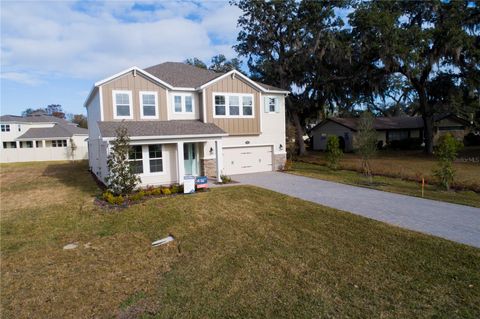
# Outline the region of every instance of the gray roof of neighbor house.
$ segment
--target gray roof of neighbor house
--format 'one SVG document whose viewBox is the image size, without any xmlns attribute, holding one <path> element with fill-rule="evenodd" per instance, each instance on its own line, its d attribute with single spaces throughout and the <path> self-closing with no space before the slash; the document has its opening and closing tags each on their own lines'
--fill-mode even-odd
<svg viewBox="0 0 480 319">
<path fill-rule="evenodd" d="M 75 124 L 67 121 L 67 120 L 52 116 L 51 116 L 44 114 L 37 114 L 35 115 L 26 116 L 6 115 L 0 116 L 0 122 L 5 123 L 3 122 L 25 123 L 57 123 L 65 125 L 77 126 Z"/>
<path fill-rule="evenodd" d="M 374 128 L 378 130 L 411 129 L 419 129 L 424 127 L 423 119 L 419 116 L 399 116 L 395 117 L 378 117 L 374 118 Z M 359 118 L 346 118 L 332 117 L 328 118 L 315 126 L 312 130 L 313 130 L 329 121 L 334 122 L 350 129 L 357 132 L 358 128 Z M 459 122 L 465 125 L 465 120 L 462 119 L 452 114 L 441 114 L 434 116 L 434 122 L 446 118 L 450 118 Z"/>
<path fill-rule="evenodd" d="M 173 120 L 169 121 L 125 121 L 119 122 L 110 121 L 98 122 L 99 127 L 102 137 L 116 137 L 116 128 L 123 126 L 127 128 L 128 133 L 131 137 L 140 136 L 168 136 L 213 135 L 221 136 L 226 134 L 225 132 L 213 123 L 206 123 L 196 120 Z"/>
<path fill-rule="evenodd" d="M 80 128 L 76 123 L 72 123 L 60 118 L 43 114 L 35 114 L 37 115 L 25 116 L 5 115 L 0 117 L 0 123 L 50 123 L 55 124 L 51 127 L 29 128 L 26 132 L 16 139 L 29 139 L 52 138 L 68 138 L 74 135 L 88 135 L 88 129 Z"/>
<path fill-rule="evenodd" d="M 75 135 L 88 135 L 88 129 L 81 128 L 71 125 L 63 126 L 65 125 L 56 124 L 52 127 L 36 128 L 32 128 L 28 129 L 25 133 L 18 137 L 17 139 L 40 139 L 45 138 L 49 139 L 58 138 L 69 138 Z"/>
<path fill-rule="evenodd" d="M 175 87 L 196 88 L 213 80 L 225 74 L 221 72 L 214 72 L 214 71 L 201 68 L 184 63 L 176 62 L 167 62 L 145 68 L 144 70 L 165 82 Z M 269 85 L 254 81 L 257 84 L 268 90 L 282 90 L 282 89 Z"/>
</svg>

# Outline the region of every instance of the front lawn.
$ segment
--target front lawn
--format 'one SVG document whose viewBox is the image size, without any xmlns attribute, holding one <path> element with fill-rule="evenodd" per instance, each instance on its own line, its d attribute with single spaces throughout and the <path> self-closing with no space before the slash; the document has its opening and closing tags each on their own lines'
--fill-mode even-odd
<svg viewBox="0 0 480 319">
<path fill-rule="evenodd" d="M 37 163 L 1 165 L 1 289 L 2 315 L 6 318 L 61 318 L 122 317 L 185 318 L 200 317 L 273 318 L 312 317 L 479 318 L 480 311 L 480 250 L 438 238 L 417 233 L 258 188 L 243 186 L 219 188 L 200 194 L 153 199 L 121 211 L 104 211 L 93 205 L 93 198 L 99 191 L 87 171 L 85 163 Z M 151 241 L 164 237 L 172 233 L 177 240 L 165 246 L 150 248 Z M 78 243 L 78 248 L 71 250 L 61 249 L 67 243 Z"/>
</svg>

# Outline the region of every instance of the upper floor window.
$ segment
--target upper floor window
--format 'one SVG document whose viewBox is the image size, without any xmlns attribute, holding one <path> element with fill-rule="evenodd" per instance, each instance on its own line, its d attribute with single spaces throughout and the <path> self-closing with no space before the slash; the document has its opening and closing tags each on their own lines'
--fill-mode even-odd
<svg viewBox="0 0 480 319">
<path fill-rule="evenodd" d="M 150 118 L 154 119 L 158 118 L 157 111 L 158 107 L 157 92 L 151 92 L 141 91 L 140 94 L 140 101 L 142 116 L 142 118 Z"/>
<path fill-rule="evenodd" d="M 214 94 L 214 117 L 253 117 L 253 94 Z"/>
<path fill-rule="evenodd" d="M 173 96 L 174 112 L 177 113 L 193 113 L 194 104 L 193 95 L 191 94 L 187 93 L 185 94 L 174 94 Z"/>
<path fill-rule="evenodd" d="M 266 97 L 265 98 L 265 112 L 268 113 L 278 113 L 279 111 L 279 101 L 278 97 L 274 97 L 268 96 Z"/>
<path fill-rule="evenodd" d="M 1 132 L 10 132 L 10 125 L 8 124 L 2 124 L 1 127 Z"/>
<path fill-rule="evenodd" d="M 114 118 L 119 119 L 133 119 L 132 100 L 132 95 L 131 91 L 119 91 L 115 90 L 111 92 L 113 93 L 114 114 Z"/>
</svg>

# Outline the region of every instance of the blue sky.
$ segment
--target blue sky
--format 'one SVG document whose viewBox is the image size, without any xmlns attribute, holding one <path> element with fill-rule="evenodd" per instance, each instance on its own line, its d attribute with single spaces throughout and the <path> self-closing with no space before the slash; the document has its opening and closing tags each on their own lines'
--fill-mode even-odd
<svg viewBox="0 0 480 319">
<path fill-rule="evenodd" d="M 232 46 L 236 41 L 238 30 L 236 26 L 240 12 L 238 8 L 230 6 L 227 1 L 180 2 L 176 1 L 57 1 L 5 1 L 1 0 L 1 92 L 0 114 L 19 114 L 26 108 L 44 107 L 50 104 L 61 104 L 67 113 L 86 113 L 82 105 L 94 82 L 134 65 L 144 67 L 167 61 L 179 61 L 196 56 L 208 62 L 212 56 L 222 53 L 230 58 L 236 56 Z"/>
</svg>

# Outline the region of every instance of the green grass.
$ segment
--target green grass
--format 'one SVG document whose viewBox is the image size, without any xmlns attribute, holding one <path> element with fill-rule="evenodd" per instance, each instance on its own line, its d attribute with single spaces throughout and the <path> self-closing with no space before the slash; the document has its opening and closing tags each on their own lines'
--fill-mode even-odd
<svg viewBox="0 0 480 319">
<path fill-rule="evenodd" d="M 292 169 L 288 173 L 305 176 L 357 186 L 365 187 L 385 191 L 419 197 L 422 197 L 421 187 L 421 183 L 397 178 L 382 176 L 374 176 L 372 182 L 362 174 L 355 171 L 347 170 L 333 170 L 323 165 L 300 162 L 294 162 Z M 433 185 L 426 183 L 424 190 L 424 198 L 477 207 L 480 207 L 480 194 L 471 190 L 459 191 L 446 191 L 437 185 Z"/>
<path fill-rule="evenodd" d="M 154 199 L 121 211 L 104 211 L 92 205 L 93 197 L 99 192 L 83 164 L 38 163 L 22 166 L 1 165 L 1 253 L 2 265 L 1 290 L 2 316 L 20 318 L 45 317 L 62 318 L 120 317 L 171 318 L 225 317 L 238 318 L 373 317 L 396 318 L 478 318 L 480 313 L 480 250 L 438 238 L 413 232 L 262 189 L 244 186 L 225 187 L 193 195 Z M 151 248 L 151 242 L 172 233 L 177 240 L 164 246 Z M 64 251 L 62 246 L 75 241 L 80 245 L 76 250 Z"/>
</svg>

